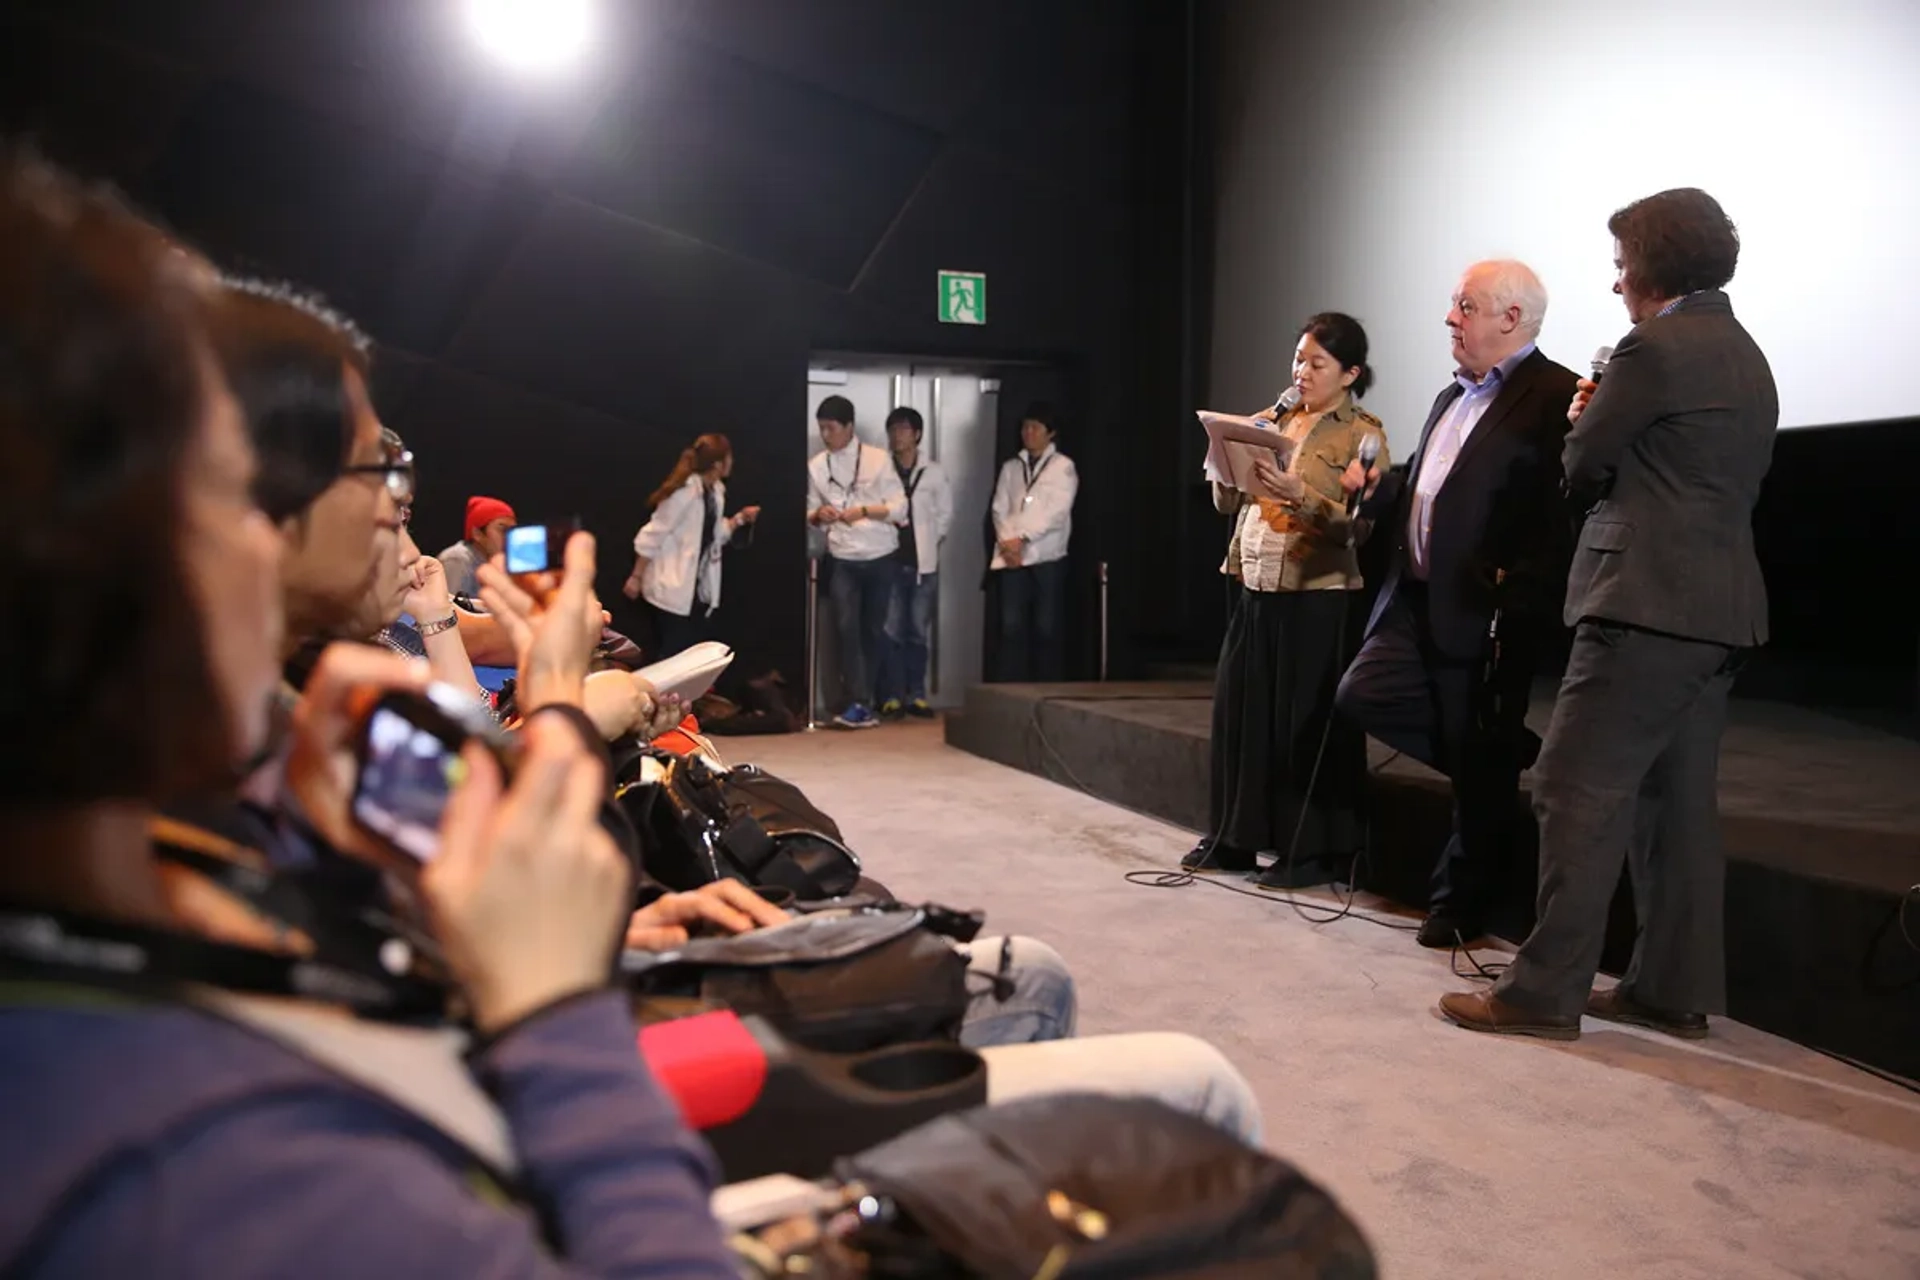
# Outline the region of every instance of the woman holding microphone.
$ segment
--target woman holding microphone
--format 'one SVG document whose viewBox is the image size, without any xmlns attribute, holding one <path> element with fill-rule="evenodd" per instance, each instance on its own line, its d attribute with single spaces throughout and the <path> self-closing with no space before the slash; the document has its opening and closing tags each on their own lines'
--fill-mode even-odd
<svg viewBox="0 0 1920 1280">
<path fill-rule="evenodd" d="M 674 655 L 710 637 L 710 618 L 720 605 L 721 553 L 739 528 L 753 524 L 761 508 L 746 507 L 731 517 L 724 516 L 725 482 L 732 470 L 732 450 L 727 436 L 711 432 L 698 438 L 681 456 L 673 471 L 650 497 L 653 515 L 635 536 L 636 563 L 622 591 L 630 599 L 644 599 L 654 623 L 657 660 Z"/>
<path fill-rule="evenodd" d="M 1371 439 L 1377 469 L 1389 466 L 1381 422 L 1354 402 L 1372 383 L 1366 332 L 1353 317 L 1330 311 L 1311 317 L 1300 330 L 1291 371 L 1298 404 L 1274 418 L 1280 437 L 1292 447 L 1284 467 L 1266 458 L 1255 465 L 1248 492 L 1214 484 L 1215 506 L 1235 521 L 1222 572 L 1239 581 L 1216 673 L 1211 746 L 1210 833 L 1181 863 L 1188 870 L 1252 873 L 1258 852 L 1272 850 L 1279 859 L 1254 881 L 1261 888 L 1284 889 L 1330 881 L 1340 862 L 1362 846 L 1357 794 L 1365 763 L 1363 737 L 1333 719 L 1333 694 L 1358 635 L 1347 619 L 1355 593 L 1363 586 L 1354 547 L 1367 530 L 1348 515 L 1347 494 L 1363 485 L 1362 444 Z"/>
</svg>

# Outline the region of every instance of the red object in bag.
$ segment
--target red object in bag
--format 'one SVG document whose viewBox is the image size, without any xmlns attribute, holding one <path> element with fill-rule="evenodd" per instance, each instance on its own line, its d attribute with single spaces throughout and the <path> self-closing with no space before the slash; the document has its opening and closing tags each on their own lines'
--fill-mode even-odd
<svg viewBox="0 0 1920 1280">
<path fill-rule="evenodd" d="M 677 728 L 655 738 L 649 745 L 682 757 L 693 755 L 702 749 L 702 744 L 694 737 L 700 730 L 698 719 L 690 713 L 683 720 Z"/>
<path fill-rule="evenodd" d="M 674 1099 L 687 1126 L 697 1130 L 711 1129 L 744 1117 L 761 1095 L 769 1072 L 768 1054 L 750 1029 L 733 1012 L 717 1011 L 641 1027 L 637 1039 L 639 1053 L 665 1091 Z"/>
</svg>

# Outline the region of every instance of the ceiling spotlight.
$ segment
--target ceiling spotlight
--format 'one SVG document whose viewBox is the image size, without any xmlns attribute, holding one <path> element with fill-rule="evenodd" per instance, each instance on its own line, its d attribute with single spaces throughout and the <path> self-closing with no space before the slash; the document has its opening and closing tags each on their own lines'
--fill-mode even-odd
<svg viewBox="0 0 1920 1280">
<path fill-rule="evenodd" d="M 594 31 L 594 0 L 466 0 L 465 6 L 475 39 L 494 56 L 509 64 L 532 72 L 553 71 L 575 63 L 584 54 Z"/>
</svg>

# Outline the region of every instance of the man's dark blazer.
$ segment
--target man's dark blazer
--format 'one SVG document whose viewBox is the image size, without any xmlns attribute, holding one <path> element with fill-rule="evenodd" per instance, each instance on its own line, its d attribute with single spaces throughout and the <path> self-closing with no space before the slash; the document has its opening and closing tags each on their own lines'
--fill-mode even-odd
<svg viewBox="0 0 1920 1280">
<path fill-rule="evenodd" d="M 1575 495 L 1598 499 L 1581 531 L 1563 607 L 1567 625 L 1592 617 L 1743 649 L 1767 640 L 1767 598 L 1752 535 L 1752 512 L 1770 463 L 1778 416 L 1777 392 L 1768 362 L 1718 289 L 1690 295 L 1668 314 L 1643 321 L 1621 340 L 1593 398 L 1565 442 L 1564 466 Z"/>
<path fill-rule="evenodd" d="M 1515 367 L 1461 449 L 1433 505 L 1429 544 L 1428 615 L 1433 641 L 1443 657 L 1470 662 L 1482 656 L 1495 604 L 1495 571 L 1507 570 L 1497 607 L 1517 622 L 1552 616 L 1561 604 L 1571 540 L 1571 508 L 1562 491 L 1561 449 L 1568 431 L 1567 410 L 1575 392 L 1576 374 L 1535 350 Z M 1375 522 L 1376 536 L 1390 540 L 1388 567 L 1367 630 L 1371 635 L 1408 572 L 1407 526 L 1416 479 L 1436 425 L 1464 391 L 1454 381 L 1437 397 L 1424 426 L 1419 446 L 1404 472 L 1385 478 L 1361 511 Z"/>
</svg>

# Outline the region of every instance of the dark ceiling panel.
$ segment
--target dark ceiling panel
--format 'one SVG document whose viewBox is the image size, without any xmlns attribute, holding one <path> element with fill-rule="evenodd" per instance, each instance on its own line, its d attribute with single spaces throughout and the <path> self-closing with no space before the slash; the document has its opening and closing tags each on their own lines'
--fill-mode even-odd
<svg viewBox="0 0 1920 1280">
<path fill-rule="evenodd" d="M 1122 195 L 1131 172 L 1132 120 L 1129 107 L 1139 88 L 1133 74 L 1137 31 L 1131 22 L 1103 21 L 1092 0 L 1026 7 L 1007 37 L 1004 75 L 991 94 L 983 95 L 956 128 L 957 140 L 987 152 L 1034 181 L 1077 193 L 1082 200 L 1109 199 Z M 1176 95 L 1169 100 L 1144 104 L 1149 111 L 1178 114 L 1184 105 Z"/>
<path fill-rule="evenodd" d="M 231 268 L 285 276 L 319 289 L 382 340 L 424 351 L 436 350 L 458 325 L 467 303 L 509 252 L 544 198 L 529 186 L 480 178 L 424 151 L 397 144 L 237 85 L 220 83 L 196 102 L 145 186 L 144 195 L 177 229 Z"/>
<path fill-rule="evenodd" d="M 635 79 L 615 94 L 576 157 L 565 186 L 571 194 L 724 249 L 836 287 L 848 285 L 937 150 L 940 140 L 931 132 L 698 45 L 678 42 L 656 47 Z"/>
<path fill-rule="evenodd" d="M 1109 325 L 1124 323 L 1128 296 L 1125 247 L 1110 220 L 1088 218 L 1084 197 L 1031 182 L 984 153 L 956 146 L 943 155 L 887 239 L 853 297 L 863 303 L 901 318 L 901 341 L 938 342 L 941 349 L 993 350 L 1005 342 L 1004 332 L 1017 331 L 1028 343 L 1076 343 Z M 986 272 L 988 324 L 978 329 L 937 323 L 936 269 Z"/>
<path fill-rule="evenodd" d="M 803 319 L 818 288 L 688 239 L 582 203 L 560 198 L 543 211 L 516 253 L 477 302 L 447 355 L 465 368 L 523 382 L 546 393 L 645 420 L 691 424 L 714 411 L 712 388 L 725 386 L 736 403 L 757 403 L 772 396 L 751 390 L 802 377 Z"/>
<path fill-rule="evenodd" d="M 119 45 L 111 45 L 29 17 L 0 17 L 0 133 L 32 139 L 48 156 L 77 171 L 127 184 L 149 165 L 200 85 L 200 77 L 187 67 Z"/>
<path fill-rule="evenodd" d="M 793 0 L 729 0 L 725 3 L 696 3 L 684 5 L 677 24 L 689 37 L 816 88 L 945 134 L 996 80 L 1014 13 L 1036 7 L 1026 0 L 859 0 L 829 5 L 797 3 Z"/>
<path fill-rule="evenodd" d="M 425 147 L 482 170 L 508 168 L 538 179 L 558 169 L 599 111 L 603 84 L 623 78 L 628 39 L 605 38 L 586 62 L 557 80 L 521 76 L 495 62 L 471 40 L 458 5 L 447 0 L 274 0 L 272 19 L 254 26 L 212 58 L 213 69 L 312 108 Z"/>
<path fill-rule="evenodd" d="M 246 44 L 250 30 L 289 3 L 322 5 L 329 0 L 152 0 L 9 0 L 9 7 L 22 12 L 32 11 L 75 31 L 93 32 L 102 38 L 190 64 L 203 65 L 218 58 L 228 49 Z"/>
</svg>

